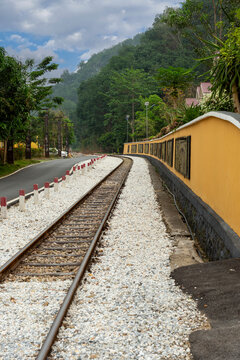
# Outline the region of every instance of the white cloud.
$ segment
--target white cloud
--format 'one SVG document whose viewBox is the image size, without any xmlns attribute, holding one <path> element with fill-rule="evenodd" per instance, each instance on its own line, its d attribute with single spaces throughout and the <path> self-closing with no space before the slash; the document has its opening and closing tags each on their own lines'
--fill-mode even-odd
<svg viewBox="0 0 240 360">
<path fill-rule="evenodd" d="M 17 34 L 13 34 L 10 36 L 10 40 L 12 40 L 18 43 L 23 43 L 25 40 L 23 37 Z"/>
<path fill-rule="evenodd" d="M 18 48 L 17 50 L 9 46 L 9 47 L 6 48 L 6 50 L 10 56 L 14 56 L 18 58 L 23 61 L 30 58 L 35 60 L 36 62 L 40 62 L 44 57 L 48 56 L 52 56 L 54 57 L 54 61 L 59 63 L 61 60 L 56 53 L 48 48 L 46 48 L 43 46 L 39 46 L 36 50 L 32 50 L 28 48 Z"/>
<path fill-rule="evenodd" d="M 180 3 L 181 0 L 100 0 L 0 0 L 0 31 L 6 31 L 13 32 L 12 39 L 20 44 L 23 38 L 18 33 L 45 39 L 43 44 L 35 50 L 35 55 L 47 52 L 56 54 L 56 51 L 65 50 L 78 53 L 84 53 L 81 58 L 85 60 L 91 54 L 113 45 L 142 31 L 143 28 L 148 28 L 152 23 L 156 14 L 160 13 L 164 10 L 166 6 L 172 6 Z M 24 50 L 21 48 L 19 53 L 23 54 Z M 29 43 L 25 50 L 27 52 Z"/>
</svg>

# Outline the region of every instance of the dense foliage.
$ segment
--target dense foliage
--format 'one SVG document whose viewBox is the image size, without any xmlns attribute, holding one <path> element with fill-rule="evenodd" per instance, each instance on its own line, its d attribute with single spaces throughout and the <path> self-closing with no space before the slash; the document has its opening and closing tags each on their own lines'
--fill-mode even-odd
<svg viewBox="0 0 240 360">
<path fill-rule="evenodd" d="M 159 85 L 159 81 L 156 79 L 157 71 L 160 67 L 184 68 L 191 68 L 195 63 L 195 54 L 193 48 L 185 39 L 180 37 L 172 31 L 170 27 L 162 22 L 160 18 L 157 18 L 152 27 L 141 36 L 139 45 L 124 45 L 119 51 L 117 56 L 113 56 L 105 67 L 95 76 L 85 81 L 81 82 L 78 92 L 77 115 L 75 119 L 76 133 L 77 139 L 82 150 L 94 150 L 101 149 L 107 151 L 121 151 L 123 142 L 129 139 L 136 139 L 147 135 L 143 131 L 143 126 L 139 123 L 144 120 L 142 114 L 141 121 L 135 126 L 137 112 L 143 114 L 145 106 L 141 99 L 149 97 L 151 94 L 155 94 L 162 98 L 163 92 Z M 166 116 L 162 113 L 158 113 L 161 118 L 157 125 L 153 125 L 150 118 L 149 136 L 153 136 L 156 131 L 159 132 L 159 124 L 165 127 L 168 118 L 170 122 L 171 115 Z M 126 121 L 126 115 L 129 115 L 129 122 Z M 202 66 L 202 71 L 206 71 L 206 67 Z M 156 113 L 158 106 L 152 111 Z"/>
<path fill-rule="evenodd" d="M 24 63 L 8 55 L 4 49 L 0 47 L 0 116 L 1 120 L 0 125 L 0 139 L 4 141 L 4 151 L 3 162 L 14 163 L 13 150 L 13 146 L 15 142 L 26 142 L 26 158 L 31 158 L 31 136 L 40 137 L 41 132 L 39 128 L 43 128 L 43 119 L 39 116 L 42 111 L 47 111 L 57 105 L 61 104 L 63 98 L 52 96 L 52 91 L 53 85 L 60 82 L 62 79 L 46 77 L 46 74 L 58 68 L 58 65 L 52 62 L 53 58 L 49 57 L 44 58 L 39 64 L 35 64 L 34 60 L 28 59 Z M 43 135 L 46 139 L 46 134 Z"/>
<path fill-rule="evenodd" d="M 195 95 L 196 85 L 201 81 L 213 81 L 213 90 L 217 89 L 218 97 L 215 93 L 215 99 L 219 99 L 215 109 L 231 109 L 231 99 L 220 100 L 219 94 L 222 90 L 214 83 L 213 78 L 218 73 L 213 67 L 216 62 L 216 55 L 212 52 L 213 57 L 209 56 L 210 43 L 216 43 L 217 36 L 222 42 L 222 47 L 227 48 L 230 43 L 230 30 L 233 38 L 236 31 L 232 28 L 237 25 L 235 14 L 239 4 L 240 0 L 185 0 L 180 8 L 166 8 L 163 14 L 157 15 L 151 28 L 139 37 L 137 43 L 125 43 L 117 49 L 117 55 L 109 57 L 106 65 L 98 69 L 98 73 L 92 76 L 94 72 L 89 71 L 87 77 L 80 84 L 78 89 L 77 112 L 69 114 L 74 121 L 76 130 L 77 146 L 84 150 L 89 150 L 121 151 L 123 142 L 127 140 L 141 139 L 147 136 L 155 136 L 160 133 L 162 127 L 166 131 L 181 123 L 191 120 L 197 115 L 214 106 L 214 100 L 210 100 L 201 107 L 186 109 L 183 98 Z M 80 68 L 77 76 L 83 76 L 87 63 Z M 223 63 L 226 58 L 223 48 L 220 52 L 223 59 Z M 232 57 L 227 50 L 228 64 Z M 206 59 L 202 62 L 196 61 L 198 57 Z M 235 53 L 240 48 L 235 46 Z M 153 102 L 151 96 L 157 97 Z M 99 54 L 98 62 L 103 54 Z M 91 68 L 91 59 L 88 64 Z M 199 78 L 204 73 L 205 77 Z M 232 42 L 237 43 L 235 38 Z"/>
</svg>

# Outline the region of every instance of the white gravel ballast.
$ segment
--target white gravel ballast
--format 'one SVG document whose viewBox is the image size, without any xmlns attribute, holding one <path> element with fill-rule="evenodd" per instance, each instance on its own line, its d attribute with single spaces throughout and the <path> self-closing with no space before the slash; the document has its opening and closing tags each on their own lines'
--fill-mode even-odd
<svg viewBox="0 0 240 360">
<path fill-rule="evenodd" d="M 26 201 L 26 208 L 24 212 L 19 211 L 19 205 L 12 206 L 8 211 L 7 219 L 0 219 L 0 266 L 4 263 L 19 250 L 48 226 L 91 188 L 95 185 L 105 176 L 122 162 L 121 159 L 113 157 L 105 157 L 105 158 L 94 163 L 93 167 L 83 173 L 77 174 L 74 179 L 72 175 L 64 188 L 62 183 L 59 183 L 59 191 L 55 193 L 53 188 L 50 188 L 50 198 L 46 199 L 43 191 L 39 195 L 39 204 L 35 205 L 33 197 L 32 197 Z M 89 160 L 81 163 L 82 164 L 90 162 Z"/>
<path fill-rule="evenodd" d="M 146 161 L 139 158 L 134 158 L 133 166 L 105 234 L 101 239 L 100 250 L 102 255 L 97 263 L 92 264 L 91 270 L 85 277 L 85 281 L 79 289 L 58 336 L 58 340 L 54 345 L 51 358 L 68 360 L 77 359 L 125 360 L 134 359 L 142 360 L 191 359 L 188 337 L 192 331 L 207 326 L 207 320 L 197 309 L 194 300 L 183 293 L 170 276 L 171 271 L 169 258 L 173 249 L 173 245 L 167 233 L 157 204 Z"/>
</svg>

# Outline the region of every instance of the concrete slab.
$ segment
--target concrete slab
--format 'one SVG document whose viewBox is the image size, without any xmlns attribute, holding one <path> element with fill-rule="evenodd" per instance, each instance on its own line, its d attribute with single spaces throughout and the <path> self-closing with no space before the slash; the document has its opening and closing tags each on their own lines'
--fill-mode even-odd
<svg viewBox="0 0 240 360">
<path fill-rule="evenodd" d="M 240 359 L 240 270 L 240 259 L 229 259 L 213 262 L 181 267 L 172 271 L 172 276 L 178 285 L 185 291 L 190 294 L 197 300 L 199 309 L 204 312 L 207 316 L 211 326 L 211 330 L 198 331 L 191 334 L 190 339 L 191 349 L 195 360 L 231 360 Z"/>
</svg>

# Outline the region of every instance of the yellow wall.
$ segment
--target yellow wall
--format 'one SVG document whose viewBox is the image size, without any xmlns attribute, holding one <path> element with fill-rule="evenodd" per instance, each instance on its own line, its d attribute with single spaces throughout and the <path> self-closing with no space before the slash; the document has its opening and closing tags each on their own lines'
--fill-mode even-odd
<svg viewBox="0 0 240 360">
<path fill-rule="evenodd" d="M 16 143 L 18 144 L 14 144 L 14 148 L 23 147 L 25 147 L 25 143 Z M 31 142 L 31 148 L 34 149 L 38 149 L 39 148 L 37 143 L 33 142 Z"/>
<path fill-rule="evenodd" d="M 173 158 L 173 167 L 168 166 L 164 161 L 163 163 L 176 175 L 197 195 L 206 203 L 240 236 L 240 129 L 231 122 L 212 116 L 208 116 L 196 122 L 189 123 L 186 127 L 180 128 L 175 132 L 157 140 L 151 141 L 150 143 L 160 142 L 184 136 L 191 136 L 191 177 L 189 181 L 174 169 L 174 155 Z M 124 153 L 127 153 L 127 144 L 124 144 Z M 138 142 L 144 144 L 145 142 Z"/>
</svg>

